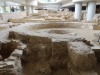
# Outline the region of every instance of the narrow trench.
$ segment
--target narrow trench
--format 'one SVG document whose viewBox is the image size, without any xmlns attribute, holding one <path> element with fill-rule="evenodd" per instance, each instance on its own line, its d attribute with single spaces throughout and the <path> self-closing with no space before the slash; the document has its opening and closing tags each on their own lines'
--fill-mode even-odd
<svg viewBox="0 0 100 75">
<path fill-rule="evenodd" d="M 100 58 L 99 60 L 100 55 L 100 51 L 98 52 L 99 51 L 95 52 L 95 54 L 97 62 L 95 69 L 95 70 L 98 74 L 99 75 L 100 75 Z"/>
</svg>

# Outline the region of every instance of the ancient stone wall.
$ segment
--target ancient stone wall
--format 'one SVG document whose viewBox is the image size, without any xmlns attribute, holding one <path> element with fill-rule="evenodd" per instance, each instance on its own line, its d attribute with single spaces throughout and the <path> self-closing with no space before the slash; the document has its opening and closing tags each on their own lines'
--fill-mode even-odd
<svg viewBox="0 0 100 75">
<path fill-rule="evenodd" d="M 2 58 L 0 61 L 0 75 L 20 75 L 22 71 L 21 60 L 20 59 L 22 55 L 23 51 L 24 50 L 18 49 L 17 48 L 17 43 L 14 41 L 10 41 L 12 42 L 4 43 L 0 43 L 0 52 L 1 50 L 0 54 Z"/>
<path fill-rule="evenodd" d="M 28 61 L 26 62 L 37 63 L 35 66 L 35 70 L 33 70 L 37 73 L 45 75 L 51 75 L 53 70 L 61 69 L 66 68 L 68 68 L 71 75 L 84 75 L 91 74 L 96 75 L 98 74 L 94 71 L 95 63 L 96 65 L 96 60 L 95 56 L 94 51 L 91 50 L 91 48 L 81 41 L 82 42 L 74 42 L 78 40 L 76 40 L 72 42 L 64 41 L 55 41 L 57 40 L 53 41 L 48 37 L 35 36 L 20 34 L 16 32 L 12 32 L 14 31 L 10 32 L 9 38 L 17 39 L 21 41 L 27 45 L 27 50 L 26 55 L 23 56 L 23 60 Z M 69 41 L 71 41 L 70 39 Z"/>
</svg>

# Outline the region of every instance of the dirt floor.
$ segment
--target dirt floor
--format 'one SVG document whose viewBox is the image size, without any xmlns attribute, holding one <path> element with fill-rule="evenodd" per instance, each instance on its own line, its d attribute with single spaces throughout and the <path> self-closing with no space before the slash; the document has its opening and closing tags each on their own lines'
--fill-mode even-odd
<svg viewBox="0 0 100 75">
<path fill-rule="evenodd" d="M 36 74 L 34 71 L 35 67 L 35 63 L 30 63 L 22 65 L 24 66 L 23 69 L 22 75 L 38 75 L 40 74 Z M 52 72 L 52 75 L 70 75 L 67 69 L 58 69 L 60 70 L 56 70 Z M 100 75 L 100 63 L 96 63 L 98 64 L 96 65 L 95 70 L 98 74 L 99 75 Z"/>
<path fill-rule="evenodd" d="M 30 63 L 22 65 L 24 66 L 23 69 L 22 75 L 40 75 L 42 74 L 38 74 L 34 72 L 35 67 L 35 63 Z M 53 71 L 51 75 L 70 75 L 67 69 L 59 69 L 54 71 Z"/>
</svg>

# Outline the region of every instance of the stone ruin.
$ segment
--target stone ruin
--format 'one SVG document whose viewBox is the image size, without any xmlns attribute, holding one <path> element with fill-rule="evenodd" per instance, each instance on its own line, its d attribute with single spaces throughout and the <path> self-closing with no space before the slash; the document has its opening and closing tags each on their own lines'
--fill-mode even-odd
<svg viewBox="0 0 100 75">
<path fill-rule="evenodd" d="M 21 61 L 21 57 L 23 53 L 22 46 L 23 45 L 15 41 L 10 40 L 12 41 L 10 41 L 5 43 L 1 43 L 0 41 L 0 57 L 1 55 L 0 64 L 0 75 L 21 75 L 22 70 Z M 20 47 L 20 49 L 16 48 L 19 47 Z"/>
<path fill-rule="evenodd" d="M 54 71 L 61 69 L 66 69 L 64 70 L 68 71 L 68 75 L 98 75 L 95 71 L 94 69 L 96 65 L 96 58 L 98 62 L 100 57 L 100 52 L 97 51 L 97 52 L 92 48 L 90 42 L 83 38 L 78 36 L 77 33 L 72 32 L 67 30 L 59 29 L 62 28 L 81 28 L 81 26 L 86 25 L 86 26 L 93 25 L 96 23 L 80 22 L 82 21 L 72 20 L 63 20 L 61 21 L 51 17 L 47 21 L 46 17 L 42 16 L 38 16 L 38 14 L 30 16 L 32 18 L 28 17 L 21 19 L 11 19 L 8 21 L 15 23 L 22 23 L 29 22 L 40 23 L 44 23 L 36 26 L 32 25 L 28 28 L 32 31 L 30 31 L 27 29 L 22 28 L 22 30 L 16 29 L 16 26 L 15 29 L 10 31 L 9 34 L 9 39 L 19 40 L 17 41 L 13 41 L 3 44 L 2 42 L 0 45 L 1 48 L 0 49 L 1 52 L 0 57 L 1 58 L 0 65 L 0 75 L 23 75 L 20 73 L 24 70 L 23 65 L 26 64 L 30 63 L 35 64 L 35 67 L 33 71 L 35 74 L 36 75 L 52 75 Z M 96 42 L 100 43 L 100 37 L 97 33 L 96 36 Z M 35 15 L 35 18 L 41 17 L 41 18 L 45 18 L 45 20 L 33 20 L 34 18 L 33 18 Z M 2 52 L 7 52 L 8 55 L 7 56 L 4 54 Z M 66 17 L 63 17 L 67 19 L 71 17 L 65 16 Z M 51 16 L 55 14 L 50 14 Z M 57 16 L 59 15 L 54 15 Z M 13 42 L 14 44 L 11 43 Z M 53 28 L 55 29 L 52 29 Z M 18 42 L 19 41 L 21 42 Z"/>
<path fill-rule="evenodd" d="M 94 51 L 92 50 L 90 46 L 89 47 L 85 41 L 84 43 L 84 38 L 79 37 L 78 35 L 69 31 L 57 29 L 48 29 L 32 31 L 33 32 L 28 31 L 27 33 L 23 30 L 21 30 L 21 33 L 19 30 L 17 31 L 16 32 L 15 29 L 9 32 L 9 39 L 12 39 L 19 40 L 23 43 L 27 45 L 27 48 L 25 50 L 23 49 L 22 59 L 22 63 L 26 63 L 26 64 L 30 63 L 35 64 L 35 67 L 33 71 L 36 75 L 52 75 L 53 71 L 55 71 L 59 69 L 64 69 L 69 72 L 69 75 L 99 75 L 95 72 L 94 68 L 96 64 L 96 59 Z"/>
</svg>

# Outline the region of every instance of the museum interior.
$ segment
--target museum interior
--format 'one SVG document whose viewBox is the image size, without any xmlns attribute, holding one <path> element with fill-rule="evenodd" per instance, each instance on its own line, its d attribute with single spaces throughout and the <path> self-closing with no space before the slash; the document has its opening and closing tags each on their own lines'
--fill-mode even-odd
<svg viewBox="0 0 100 75">
<path fill-rule="evenodd" d="M 0 75 L 100 75 L 100 0 L 0 0 Z"/>
</svg>

